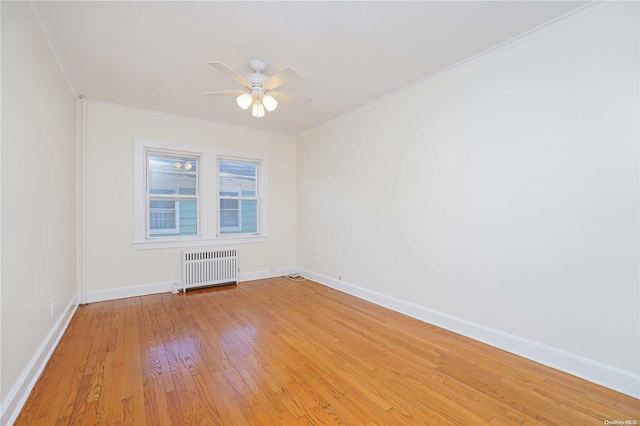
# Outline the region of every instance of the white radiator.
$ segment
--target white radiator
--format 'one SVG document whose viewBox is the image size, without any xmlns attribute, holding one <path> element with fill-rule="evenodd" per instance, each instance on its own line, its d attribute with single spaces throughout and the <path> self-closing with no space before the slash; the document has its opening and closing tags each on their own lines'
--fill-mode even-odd
<svg viewBox="0 0 640 426">
<path fill-rule="evenodd" d="M 223 248 L 219 249 L 183 250 L 183 261 L 182 290 L 185 291 L 190 288 L 221 284 L 238 282 L 237 248 Z"/>
</svg>

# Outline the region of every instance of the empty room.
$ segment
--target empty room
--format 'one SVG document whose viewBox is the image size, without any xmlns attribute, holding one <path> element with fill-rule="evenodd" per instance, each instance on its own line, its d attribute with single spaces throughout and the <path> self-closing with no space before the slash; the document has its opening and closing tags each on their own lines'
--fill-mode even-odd
<svg viewBox="0 0 640 426">
<path fill-rule="evenodd" d="M 640 423 L 640 1 L 389 1 L 213 2 L 2 1 L 1 10 L 0 425 L 535 425 L 634 425 Z"/>
</svg>

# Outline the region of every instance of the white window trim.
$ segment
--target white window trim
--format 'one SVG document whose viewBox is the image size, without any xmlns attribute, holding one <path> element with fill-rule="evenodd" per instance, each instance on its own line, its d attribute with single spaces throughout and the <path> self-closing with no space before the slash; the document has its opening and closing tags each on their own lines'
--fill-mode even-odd
<svg viewBox="0 0 640 426">
<path fill-rule="evenodd" d="M 168 142 L 134 137 L 134 225 L 133 248 L 137 250 L 193 247 L 266 242 L 269 240 L 268 225 L 268 156 L 262 153 L 219 150 L 213 147 Z M 199 167 L 198 198 L 197 214 L 198 218 L 198 236 L 177 236 L 164 238 L 158 237 L 148 238 L 147 233 L 146 182 L 145 149 L 167 151 L 184 155 L 198 155 L 200 163 Z M 260 196 L 259 204 L 258 234 L 228 234 L 218 235 L 218 179 L 217 158 L 224 158 L 260 162 L 259 192 Z"/>
</svg>

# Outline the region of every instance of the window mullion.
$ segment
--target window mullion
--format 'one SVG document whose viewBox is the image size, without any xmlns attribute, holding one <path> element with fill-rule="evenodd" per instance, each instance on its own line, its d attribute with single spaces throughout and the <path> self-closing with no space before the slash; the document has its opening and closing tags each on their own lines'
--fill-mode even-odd
<svg viewBox="0 0 640 426">
<path fill-rule="evenodd" d="M 219 196 L 220 199 L 240 200 L 256 200 L 260 199 L 258 197 L 242 196 L 235 196 L 237 197 L 231 196 Z"/>
<path fill-rule="evenodd" d="M 151 198 L 154 198 L 170 200 L 197 200 L 199 199 L 199 195 L 177 194 L 162 194 L 148 193 L 147 196 Z"/>
</svg>

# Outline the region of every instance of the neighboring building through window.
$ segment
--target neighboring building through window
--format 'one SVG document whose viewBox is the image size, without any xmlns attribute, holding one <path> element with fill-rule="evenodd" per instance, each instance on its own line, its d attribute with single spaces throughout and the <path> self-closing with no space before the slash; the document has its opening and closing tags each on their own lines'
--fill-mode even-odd
<svg viewBox="0 0 640 426">
<path fill-rule="evenodd" d="M 198 160 L 197 156 L 178 155 L 148 150 L 147 155 L 147 234 L 149 238 L 187 236 L 198 236 L 198 207 Z"/>
<path fill-rule="evenodd" d="M 219 235 L 232 234 L 258 234 L 259 212 L 259 187 L 260 163 L 248 160 L 231 159 L 219 158 L 218 163 L 219 229 Z"/>
<path fill-rule="evenodd" d="M 171 200 L 165 200 L 153 199 L 149 201 L 149 234 L 175 234 L 180 232 L 179 221 L 180 216 L 179 211 L 179 201 Z M 156 189 L 152 191 L 155 194 L 175 194 L 175 190 Z"/>
</svg>

